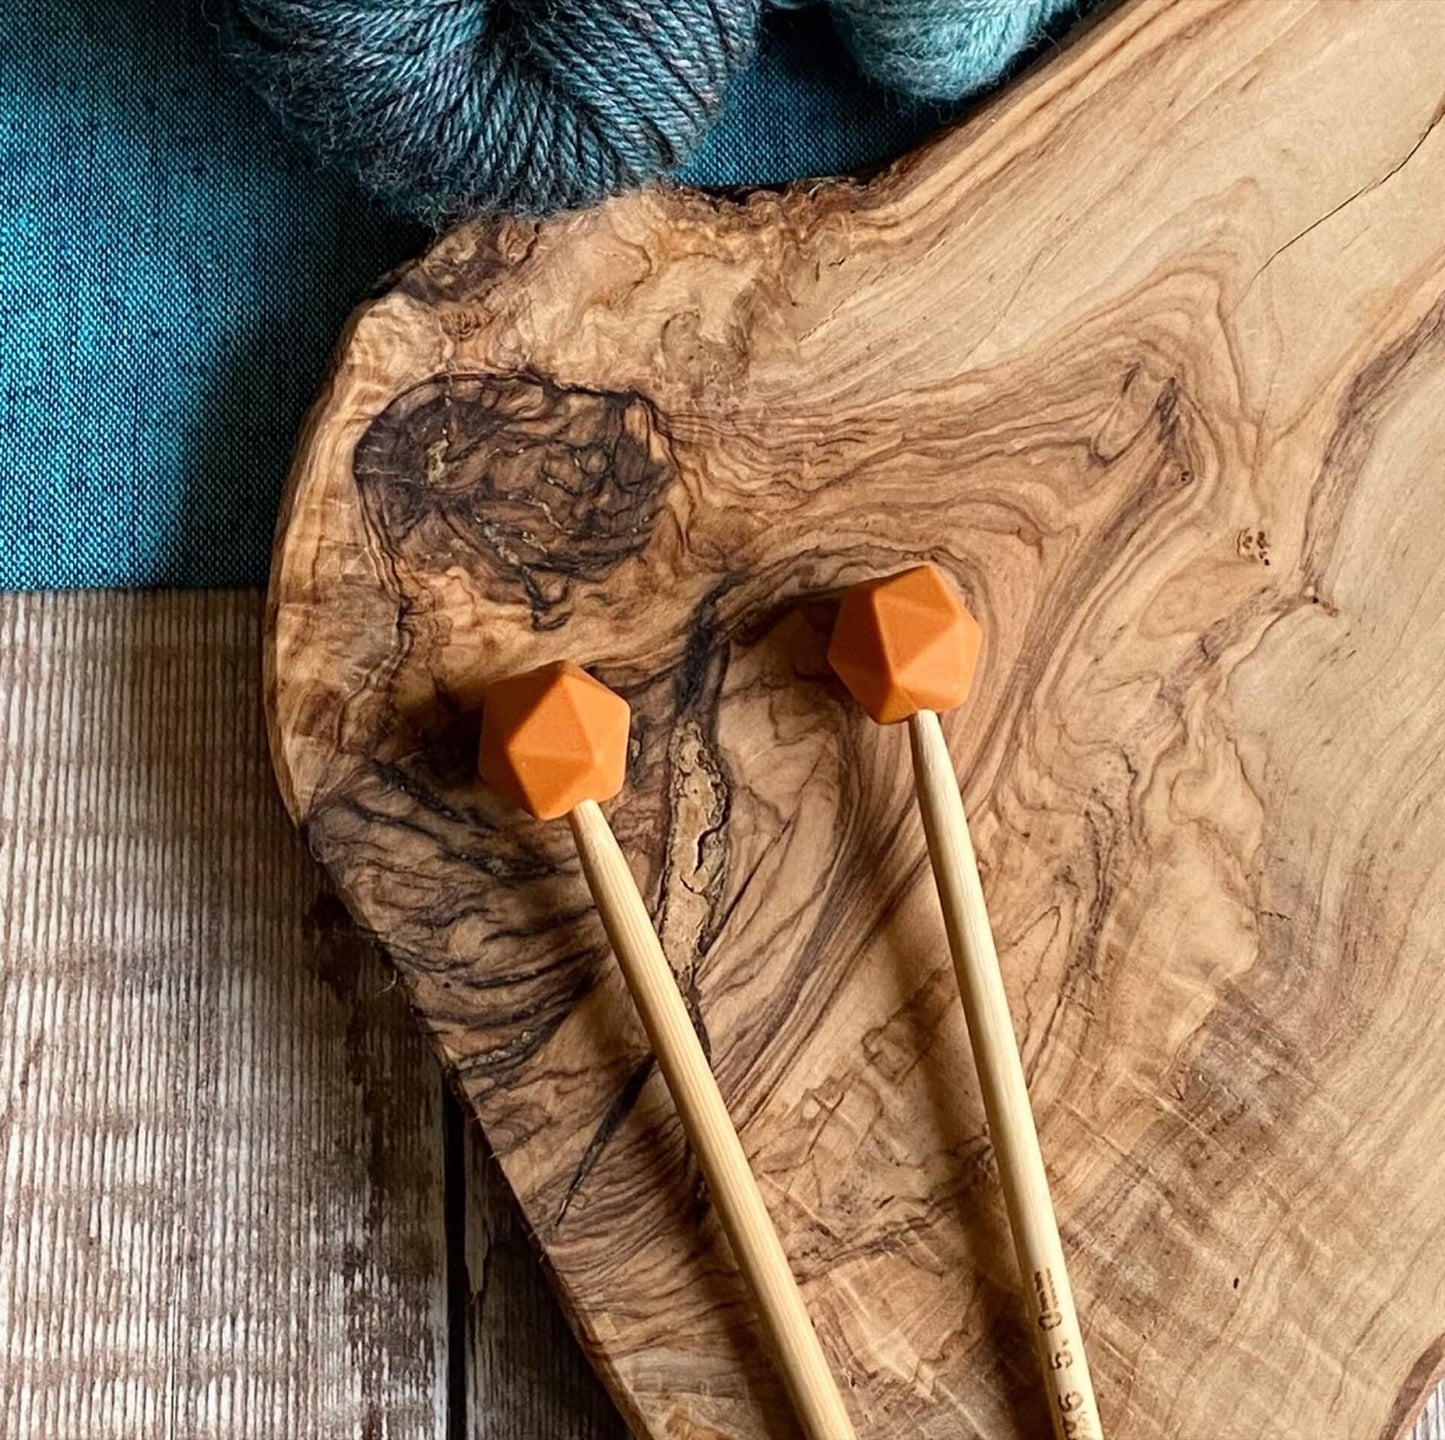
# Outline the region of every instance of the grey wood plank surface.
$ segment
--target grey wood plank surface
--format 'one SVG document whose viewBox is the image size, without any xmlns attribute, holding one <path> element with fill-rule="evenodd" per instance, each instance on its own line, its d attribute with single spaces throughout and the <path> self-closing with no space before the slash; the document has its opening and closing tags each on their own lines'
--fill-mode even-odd
<svg viewBox="0 0 1445 1440">
<path fill-rule="evenodd" d="M 467 1157 L 466 1243 L 468 1292 L 466 1341 L 469 1348 L 470 1440 L 522 1440 L 526 1437 L 565 1437 L 569 1440 L 625 1440 L 628 1431 L 581 1352 L 545 1280 L 537 1255 L 503 1176 L 482 1142 L 472 1138 Z"/>
<path fill-rule="evenodd" d="M 434 1440 L 446 1416 L 443 1196 L 440 1093 L 435 1067 L 371 949 L 355 938 L 282 813 L 270 779 L 259 706 L 257 595 L 85 595 L 0 598 L 0 1434 L 11 1440 L 315 1436 Z"/>
<path fill-rule="evenodd" d="M 1415 1429 L 1414 1440 L 1445 1440 L 1445 1387 L 1436 1390 L 1419 1419 Z"/>
<path fill-rule="evenodd" d="M 566 1328 L 504 1183 L 479 1137 L 466 1134 L 383 964 L 326 891 L 276 800 L 262 733 L 259 693 L 260 596 L 230 593 L 0 596 L 0 1440 L 603 1440 L 626 1433 Z M 1445 1440 L 1445 1407 L 1438 1392 L 1415 1429 L 1415 1440 Z"/>
</svg>

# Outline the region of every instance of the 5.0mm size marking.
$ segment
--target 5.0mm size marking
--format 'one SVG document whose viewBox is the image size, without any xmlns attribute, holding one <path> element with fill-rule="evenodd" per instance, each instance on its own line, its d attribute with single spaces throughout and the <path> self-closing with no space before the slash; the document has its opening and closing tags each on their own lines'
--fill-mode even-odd
<svg viewBox="0 0 1445 1440">
<path fill-rule="evenodd" d="M 1090 1403 L 1092 1388 L 1085 1369 L 1081 1373 L 1082 1385 L 1076 1389 L 1071 1375 L 1082 1362 L 1082 1350 L 1076 1324 L 1067 1323 L 1073 1304 L 1062 1304 L 1052 1269 L 1043 1266 L 1033 1272 L 1032 1279 L 1040 1346 L 1046 1369 L 1056 1377 L 1051 1389 L 1051 1400 L 1056 1413 L 1052 1418 L 1056 1434 L 1063 1440 L 1102 1440 L 1102 1430 Z"/>
</svg>

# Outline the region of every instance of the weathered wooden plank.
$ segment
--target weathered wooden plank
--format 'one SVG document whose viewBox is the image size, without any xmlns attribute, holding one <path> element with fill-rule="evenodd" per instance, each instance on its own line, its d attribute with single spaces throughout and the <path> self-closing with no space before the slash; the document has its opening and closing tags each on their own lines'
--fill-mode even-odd
<svg viewBox="0 0 1445 1440">
<path fill-rule="evenodd" d="M 437 1440 L 446 1434 L 446 1331 L 439 1073 L 372 950 L 356 938 L 280 810 L 265 750 L 259 700 L 260 597 L 250 594 L 0 597 L 0 1435 L 6 1440 L 329 1440 Z"/>
<path fill-rule="evenodd" d="M 1414 1440 L 1445 1440 L 1445 1386 L 1435 1392 L 1428 1402 L 1415 1428 Z"/>
<path fill-rule="evenodd" d="M 466 1149 L 466 1245 L 468 1286 L 465 1335 L 469 1357 L 469 1438 L 475 1440 L 624 1440 L 627 1430 L 567 1326 L 540 1264 L 540 1253 L 527 1232 L 506 1182 L 475 1125 L 468 1130 Z"/>
</svg>

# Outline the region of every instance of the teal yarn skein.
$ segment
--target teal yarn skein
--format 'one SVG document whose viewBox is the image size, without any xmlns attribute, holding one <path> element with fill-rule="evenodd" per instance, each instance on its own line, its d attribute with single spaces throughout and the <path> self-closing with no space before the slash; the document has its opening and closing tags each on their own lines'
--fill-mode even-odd
<svg viewBox="0 0 1445 1440">
<path fill-rule="evenodd" d="M 951 101 L 995 83 L 1006 72 L 1017 55 L 1041 35 L 1051 19 L 1075 7 L 1076 0 L 828 0 L 842 38 L 862 70 L 877 82 L 922 99 Z"/>
<path fill-rule="evenodd" d="M 717 114 L 727 81 L 752 58 L 761 0 L 379 0 L 226 0 L 220 15 L 222 44 L 238 67 L 295 131 L 395 206 L 438 224 L 472 211 L 503 210 L 535 214 L 583 204 L 677 166 L 689 154 Z"/>
<path fill-rule="evenodd" d="M 688 158 L 716 119 L 729 83 L 752 60 L 763 0 L 220 0 L 219 23 L 224 50 L 292 130 L 395 207 L 439 225 L 469 213 L 499 211 L 535 215 L 586 204 L 674 169 Z M 828 0 L 838 29 L 864 74 L 915 97 L 954 100 L 996 80 L 1046 22 L 1078 0 Z"/>
</svg>

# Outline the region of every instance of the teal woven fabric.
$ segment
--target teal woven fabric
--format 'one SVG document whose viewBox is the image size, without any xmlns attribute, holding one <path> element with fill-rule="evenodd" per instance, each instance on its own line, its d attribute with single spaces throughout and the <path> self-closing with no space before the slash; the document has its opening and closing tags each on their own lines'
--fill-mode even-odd
<svg viewBox="0 0 1445 1440">
<path fill-rule="evenodd" d="M 385 214 L 339 178 L 319 173 L 219 60 L 214 32 L 194 0 L 5 0 L 0 7 L 0 588 L 250 584 L 264 581 L 275 509 L 297 426 L 344 317 L 382 273 L 423 246 L 427 236 Z M 822 14 L 804 11 L 771 15 L 758 61 L 731 94 L 725 116 L 687 173 L 702 184 L 758 184 L 870 165 L 908 148 L 947 117 L 940 109 L 908 104 L 867 86 L 851 67 Z"/>
</svg>

